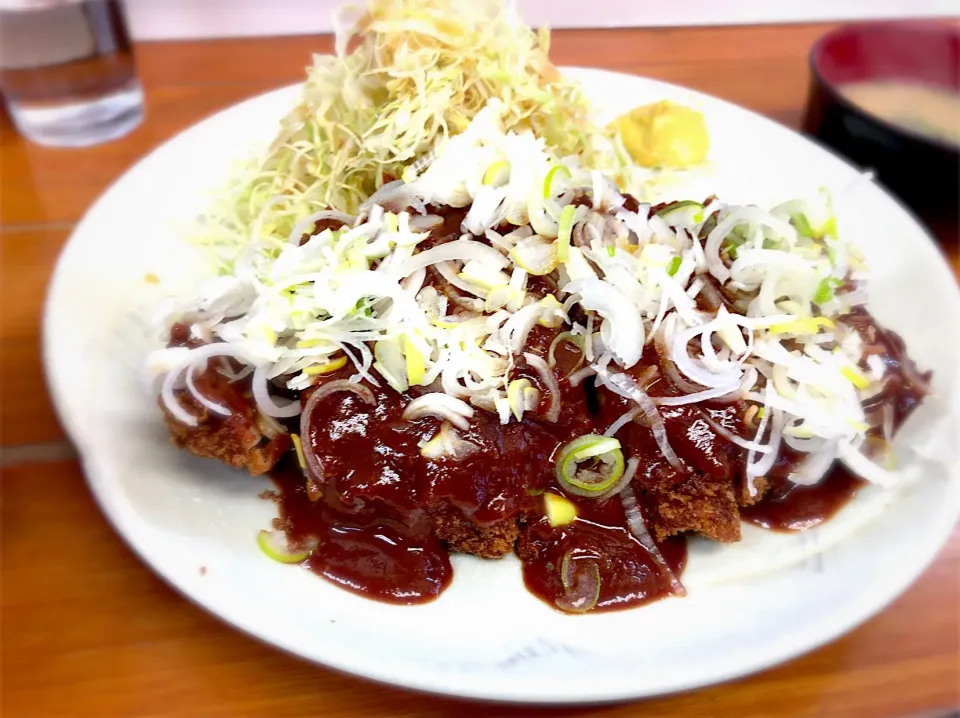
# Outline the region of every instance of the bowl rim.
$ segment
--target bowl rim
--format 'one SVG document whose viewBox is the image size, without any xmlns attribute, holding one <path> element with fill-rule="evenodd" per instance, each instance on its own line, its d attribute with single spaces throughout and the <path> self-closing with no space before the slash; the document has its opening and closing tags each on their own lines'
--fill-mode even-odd
<svg viewBox="0 0 960 718">
<path fill-rule="evenodd" d="M 929 150 L 934 150 L 960 159 L 960 144 L 940 139 L 892 122 L 868 111 L 860 105 L 853 102 L 840 92 L 837 84 L 829 81 L 819 66 L 819 59 L 825 47 L 839 38 L 857 31 L 892 30 L 909 34 L 926 34 L 953 35 L 960 38 L 960 26 L 929 20 L 903 22 L 881 21 L 848 23 L 840 25 L 820 36 L 813 44 L 808 54 L 808 61 L 813 88 L 819 88 L 827 94 L 831 100 L 859 118 L 877 125 L 882 129 L 903 139 L 920 145 Z"/>
</svg>

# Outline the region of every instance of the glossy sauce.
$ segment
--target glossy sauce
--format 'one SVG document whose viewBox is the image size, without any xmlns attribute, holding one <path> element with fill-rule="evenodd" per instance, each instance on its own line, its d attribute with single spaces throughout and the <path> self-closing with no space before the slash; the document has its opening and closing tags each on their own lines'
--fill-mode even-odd
<svg viewBox="0 0 960 718">
<path fill-rule="evenodd" d="M 562 408 L 556 424 L 543 420 L 550 399 L 540 375 L 518 356 L 509 379 L 526 377 L 542 391 L 540 405 L 520 422 L 501 425 L 496 415 L 478 409 L 459 437 L 476 448 L 456 460 L 423 458 L 419 448 L 438 433 L 442 421 L 432 416 L 409 422 L 401 415 L 409 402 L 430 389 L 419 387 L 402 395 L 386 387 L 367 386 L 376 399 L 372 406 L 348 390 L 330 394 L 318 400 L 302 442 L 313 450 L 323 467 L 324 486 L 310 478 L 289 455 L 272 475 L 278 487 L 279 523 L 293 545 L 317 545 L 304 565 L 334 583 L 365 596 L 396 603 L 413 604 L 434 600 L 453 580 L 448 547 L 439 536 L 438 514 L 453 514 L 479 528 L 512 522 L 520 531 L 515 547 L 528 589 L 553 607 L 566 594 L 560 575 L 564 556 L 596 563 L 601 579 L 595 610 L 619 609 L 674 595 L 687 558 L 684 535 L 657 541 L 658 552 L 650 552 L 630 530 L 619 495 L 603 500 L 567 496 L 579 509 L 574 523 L 552 528 L 544 515 L 543 492 L 561 493 L 555 478 L 555 453 L 566 442 L 585 434 L 601 434 L 636 404 L 606 389 L 595 389 L 591 378 L 574 387 L 567 378 L 580 359 L 573 345 L 559 344 L 554 377 L 559 382 Z M 663 456 L 653 432 L 642 415 L 616 432 L 625 456 L 642 459 L 632 485 L 646 526 L 666 527 L 662 535 L 693 531 L 726 541 L 739 540 L 740 518 L 775 530 L 802 530 L 830 518 L 854 495 L 861 481 L 839 470 L 814 487 L 795 486 L 786 479 L 800 457 L 785 451 L 770 478 L 771 489 L 759 504 L 741 508 L 744 450 L 724 438 L 724 433 L 748 436 L 752 430 L 742 424 L 745 404 L 706 403 L 659 409 L 666 433 L 683 466 L 673 467 Z M 865 342 L 886 348 L 883 359 L 897 372 L 883 400 L 895 406 L 896 424 L 919 402 L 919 386 L 929 377 L 918 375 L 894 335 L 879 335 L 869 316 L 851 318 L 862 323 Z M 651 396 L 673 396 L 679 392 L 668 380 L 652 343 L 630 372 Z M 545 357 L 559 331 L 536 326 L 531 332 L 524 350 Z M 463 211 L 446 213 L 430 244 L 458 237 Z M 711 496 L 711 509 L 692 523 L 670 525 L 676 516 L 705 494 Z M 344 380 L 354 372 L 349 365 L 322 381 Z M 530 292 L 547 293 L 554 288 L 531 281 Z M 455 312 L 459 297 L 453 289 L 449 311 Z"/>
<path fill-rule="evenodd" d="M 306 563 L 306 567 L 334 583 L 362 595 L 394 603 L 420 603 L 437 597 L 452 580 L 452 571 L 447 550 L 433 537 L 430 522 L 422 512 L 388 512 L 364 511 L 342 506 L 331 495 L 320 501 L 312 501 L 308 495 L 304 474 L 293 458 L 289 456 L 271 475 L 279 491 L 280 523 L 294 545 L 318 542 Z"/>
<path fill-rule="evenodd" d="M 525 586 L 535 595 L 552 606 L 565 595 L 565 590 L 560 577 L 563 558 L 569 552 L 573 560 L 592 559 L 597 563 L 601 580 L 599 597 L 593 611 L 611 610 L 644 604 L 674 594 L 670 577 L 666 570 L 628 530 L 622 505 L 618 496 L 600 502 L 572 497 L 578 508 L 577 520 L 566 527 L 551 527 L 545 517 L 532 522 L 522 534 L 517 550 L 523 561 Z M 668 567 L 678 578 L 681 574 L 686 560 L 686 537 L 673 537 L 657 543 Z"/>
<path fill-rule="evenodd" d="M 559 575 L 563 559 L 568 552 L 574 560 L 589 558 L 598 565 L 600 577 L 600 595 L 592 611 L 612 610 L 643 604 L 675 594 L 668 568 L 677 578 L 681 575 L 686 559 L 686 541 L 684 537 L 674 537 L 658 543 L 667 568 L 628 530 L 624 509 L 618 496 L 602 500 L 566 495 L 577 507 L 578 516 L 572 524 L 552 528 L 544 515 L 530 520 L 522 532 L 516 550 L 523 563 L 525 585 L 532 593 L 553 606 L 566 593 Z M 577 387 L 572 387 L 567 377 L 576 362 L 576 354 L 563 342 L 556 347 L 557 364 L 555 375 L 560 385 L 563 411 L 557 427 L 567 436 L 563 443 L 583 434 L 603 434 L 614 421 L 632 408 L 627 400 L 612 393 L 595 391 L 590 380 Z M 616 434 L 625 447 L 625 456 L 638 455 L 648 457 L 642 464 L 645 470 L 657 470 L 659 453 L 649 429 L 632 423 Z M 537 328 L 527 341 L 530 351 L 545 355 L 556 333 Z M 551 461 L 551 484 L 555 492 L 562 493 L 556 484 Z M 538 382 L 536 372 L 518 373 Z"/>
<path fill-rule="evenodd" d="M 602 568 L 602 594 L 597 609 L 625 607 L 672 594 L 670 578 L 647 550 L 627 530 L 623 510 L 617 498 L 602 503 L 579 498 L 580 518 L 571 526 L 553 530 L 543 518 L 543 492 L 555 485 L 553 455 L 569 439 L 586 433 L 602 433 L 611 421 L 607 412 L 590 413 L 586 387 L 573 387 L 563 378 L 575 356 L 560 345 L 558 370 L 564 411 L 558 423 L 527 419 L 502 426 L 496 416 L 479 410 L 459 436 L 479 448 L 458 461 L 422 458 L 419 447 L 437 433 L 442 422 L 433 416 L 410 422 L 402 418 L 404 406 L 415 397 L 382 387 L 369 387 L 377 400 L 373 407 L 351 392 L 339 392 L 320 399 L 311 417 L 308 441 L 323 466 L 328 483 L 311 498 L 307 478 L 295 462 L 288 461 L 273 476 L 279 490 L 280 524 L 294 545 L 317 544 L 305 566 L 336 584 L 364 595 L 395 603 L 420 603 L 434 599 L 452 580 L 447 547 L 433 533 L 432 510 L 439 505 L 452 506 L 468 520 L 484 526 L 508 519 L 521 519 L 525 579 L 531 590 L 552 605 L 561 586 L 550 568 L 574 545 L 578 554 L 595 554 Z M 664 542 L 662 549 L 677 575 L 682 570 L 686 545 L 682 538 Z M 557 332 L 537 327 L 530 335 L 527 349 L 543 356 Z M 540 376 L 519 359 L 510 378 L 526 377 L 539 386 Z M 328 380 L 344 378 L 353 371 L 346 368 Z"/>
<path fill-rule="evenodd" d="M 402 418 L 404 406 L 415 397 L 382 387 L 369 387 L 377 400 L 372 407 L 352 392 L 333 393 L 318 402 L 306 437 L 322 464 L 328 483 L 311 498 L 304 472 L 289 459 L 274 476 L 279 489 L 280 520 L 293 544 L 317 544 L 305 566 L 336 584 L 366 596 L 397 603 L 421 603 L 435 599 L 453 579 L 447 546 L 434 534 L 432 510 L 439 504 L 452 506 L 466 518 L 481 525 L 518 517 L 522 524 L 516 550 L 523 563 L 524 582 L 530 591 L 552 606 L 566 593 L 559 575 L 564 555 L 595 560 L 601 576 L 600 596 L 593 610 L 611 610 L 634 606 L 676 594 L 674 577 L 680 578 L 686 559 L 686 539 L 681 535 L 656 542 L 663 562 L 631 534 L 619 496 L 602 501 L 568 495 L 579 510 L 575 523 L 552 528 L 544 515 L 542 495 L 547 489 L 562 494 L 555 481 L 553 456 L 564 443 L 581 434 L 600 434 L 633 406 L 628 400 L 610 392 L 592 390 L 589 380 L 576 388 L 565 378 L 576 361 L 576 353 L 560 344 L 555 375 L 560 385 L 563 410 L 557 424 L 532 419 L 501 425 L 494 415 L 479 410 L 459 437 L 476 445 L 479 450 L 458 461 L 422 458 L 419 446 L 436 434 L 442 422 L 433 416 L 410 422 Z M 645 489 L 683 482 L 690 471 L 706 483 L 729 484 L 742 452 L 713 431 L 703 415 L 729 431 L 742 432 L 737 405 L 725 407 L 662 407 L 661 412 L 670 442 L 688 469 L 681 473 L 664 460 L 651 431 L 642 420 L 628 424 L 617 433 L 626 455 L 643 457 L 635 482 L 640 508 L 647 522 L 657 509 L 655 495 Z M 832 514 L 851 495 L 832 480 L 802 493 L 781 485 L 761 505 L 744 510 L 744 518 L 774 528 L 791 528 L 804 520 L 811 524 Z M 527 349 L 544 357 L 557 332 L 537 327 L 529 336 Z M 543 390 L 538 373 L 519 358 L 510 378 L 526 377 Z M 652 396 L 676 393 L 670 384 L 656 378 L 645 387 Z M 632 372 L 638 379 L 656 359 L 652 346 Z M 353 371 L 347 367 L 327 380 L 344 379 Z M 545 412 L 545 397 L 536 412 Z"/>
<path fill-rule="evenodd" d="M 851 500 L 866 482 L 840 466 L 835 466 L 819 483 L 807 486 L 795 484 L 785 478 L 773 480 L 769 492 L 759 504 L 740 508 L 740 514 L 744 520 L 767 529 L 785 532 L 801 531 L 818 525 L 831 518 Z"/>
</svg>

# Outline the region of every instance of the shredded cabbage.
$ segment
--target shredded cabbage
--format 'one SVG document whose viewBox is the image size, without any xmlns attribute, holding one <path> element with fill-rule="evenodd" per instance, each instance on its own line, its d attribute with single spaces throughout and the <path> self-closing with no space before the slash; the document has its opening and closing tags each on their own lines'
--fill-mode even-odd
<svg viewBox="0 0 960 718">
<path fill-rule="evenodd" d="M 329 208 L 353 214 L 386 181 L 402 178 L 409 180 L 430 163 L 438 141 L 462 132 L 492 97 L 504 103 L 503 123 L 507 129 L 532 130 L 558 156 L 579 155 L 584 166 L 599 168 L 618 179 L 629 163 L 611 139 L 612 133 L 594 124 L 592 111 L 576 84 L 564 79 L 548 59 L 549 33 L 544 27 L 536 33 L 523 23 L 512 2 L 500 0 L 369 0 L 366 11 L 350 24 L 337 15 L 336 54 L 315 56 L 299 104 L 281 121 L 281 129 L 265 155 L 256 159 L 239 177 L 206 218 L 200 240 L 218 250 L 219 266 L 224 273 L 231 273 L 230 257 L 236 247 L 253 241 L 269 246 L 300 238 L 303 220 Z"/>
</svg>

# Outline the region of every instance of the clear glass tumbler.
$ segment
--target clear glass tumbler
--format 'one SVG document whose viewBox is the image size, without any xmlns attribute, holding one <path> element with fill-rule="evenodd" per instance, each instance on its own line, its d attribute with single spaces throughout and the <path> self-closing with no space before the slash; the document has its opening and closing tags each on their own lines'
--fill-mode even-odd
<svg viewBox="0 0 960 718">
<path fill-rule="evenodd" d="M 140 123 L 143 115 L 143 92 L 137 77 L 122 7 L 117 0 L 0 0 L 0 92 L 11 118 L 22 135 L 39 144 L 64 147 L 93 145 L 125 135 Z"/>
</svg>

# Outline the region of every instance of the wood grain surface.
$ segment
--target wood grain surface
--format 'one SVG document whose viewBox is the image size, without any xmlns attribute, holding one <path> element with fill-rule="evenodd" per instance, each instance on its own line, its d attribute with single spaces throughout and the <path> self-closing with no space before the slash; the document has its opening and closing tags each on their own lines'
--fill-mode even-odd
<svg viewBox="0 0 960 718">
<path fill-rule="evenodd" d="M 312 53 L 330 50 L 330 37 L 297 37 L 141 44 L 135 52 L 146 95 L 145 122 L 127 138 L 89 149 L 61 150 L 32 146 L 18 137 L 5 117 L 0 122 L 0 592 L 0 715 L 12 718 L 71 716 L 511 716 L 532 713 L 547 716 L 942 716 L 960 705 L 960 528 L 920 580 L 889 608 L 842 639 L 780 667 L 725 685 L 644 702 L 578 709 L 524 709 L 437 698 L 373 684 L 306 663 L 239 634 L 177 594 L 148 570 L 113 532 L 92 501 L 79 466 L 52 409 L 41 370 L 39 335 L 44 295 L 59 251 L 90 204 L 125 170 L 159 144 L 199 120 L 238 101 L 299 79 Z M 737 103 L 794 127 L 801 119 L 808 81 L 807 54 L 812 43 L 831 25 L 556 32 L 552 56 L 560 64 L 602 67 L 684 84 Z M 956 221 L 934 228 L 952 247 L 949 258 L 958 273 Z"/>
</svg>

